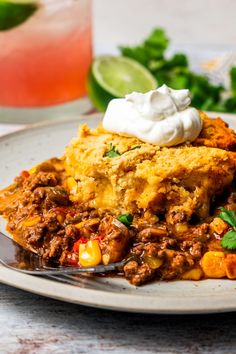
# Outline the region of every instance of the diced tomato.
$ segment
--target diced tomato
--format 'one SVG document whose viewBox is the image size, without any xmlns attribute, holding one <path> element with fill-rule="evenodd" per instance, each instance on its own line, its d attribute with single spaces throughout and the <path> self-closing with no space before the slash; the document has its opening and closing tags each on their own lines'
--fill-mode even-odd
<svg viewBox="0 0 236 354">
<path fill-rule="evenodd" d="M 73 247 L 73 251 L 74 253 L 78 253 L 79 251 L 79 245 L 82 244 L 89 242 L 87 241 L 89 240 L 83 237 L 82 236 L 79 240 L 74 243 Z"/>
<path fill-rule="evenodd" d="M 25 178 L 28 178 L 30 175 L 31 174 L 27 171 L 25 170 L 21 172 L 21 176 Z"/>
</svg>

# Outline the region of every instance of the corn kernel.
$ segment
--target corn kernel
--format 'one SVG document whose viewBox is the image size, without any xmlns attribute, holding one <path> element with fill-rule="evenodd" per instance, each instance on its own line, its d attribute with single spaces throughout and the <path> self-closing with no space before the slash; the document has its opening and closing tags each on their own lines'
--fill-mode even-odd
<svg viewBox="0 0 236 354">
<path fill-rule="evenodd" d="M 90 240 L 86 243 L 80 244 L 79 247 L 79 262 L 82 267 L 92 267 L 97 265 L 101 263 L 102 259 L 101 251 L 99 246 L 99 242 L 96 240 Z"/>
<path fill-rule="evenodd" d="M 194 268 L 192 269 L 187 271 L 182 275 L 182 279 L 185 280 L 199 280 L 201 279 L 203 275 L 203 271 L 199 268 Z"/>
<path fill-rule="evenodd" d="M 31 217 L 27 219 L 23 222 L 23 226 L 29 227 L 34 226 L 40 222 L 41 221 L 41 217 L 39 216 L 34 216 L 32 217 Z"/>
<path fill-rule="evenodd" d="M 65 217 L 63 215 L 59 214 L 58 213 L 57 218 L 58 222 L 62 224 L 64 221 Z"/>
<path fill-rule="evenodd" d="M 84 225 L 85 224 L 83 220 L 82 222 L 80 222 L 76 224 L 73 225 L 78 229 L 81 229 Z"/>
<path fill-rule="evenodd" d="M 227 254 L 225 261 L 226 270 L 226 274 L 229 279 L 236 279 L 236 254 Z"/>
<path fill-rule="evenodd" d="M 28 170 L 30 171 L 28 171 L 30 175 L 31 175 L 37 172 L 37 170 L 38 166 L 37 165 L 33 166 L 33 167 Z"/>
<path fill-rule="evenodd" d="M 179 223 L 175 224 L 175 228 L 176 232 L 177 232 L 179 233 L 188 231 L 189 227 L 189 225 L 185 222 L 181 222 L 183 223 Z"/>
<path fill-rule="evenodd" d="M 76 194 L 77 190 L 77 184 L 76 180 L 72 177 L 68 177 L 70 178 L 67 178 L 67 185 L 71 193 Z"/>
<path fill-rule="evenodd" d="M 163 260 L 157 257 L 149 256 L 144 256 L 143 258 L 144 262 L 148 264 L 148 266 L 152 269 L 157 269 L 163 264 Z"/>
<path fill-rule="evenodd" d="M 104 265 L 105 265 L 109 264 L 110 258 L 110 256 L 108 254 L 104 254 L 102 257 L 102 261 Z"/>
<path fill-rule="evenodd" d="M 226 276 L 225 258 L 225 254 L 223 252 L 217 251 L 209 251 L 204 254 L 204 255 L 201 260 L 201 266 L 206 277 L 213 278 L 222 278 Z"/>
</svg>

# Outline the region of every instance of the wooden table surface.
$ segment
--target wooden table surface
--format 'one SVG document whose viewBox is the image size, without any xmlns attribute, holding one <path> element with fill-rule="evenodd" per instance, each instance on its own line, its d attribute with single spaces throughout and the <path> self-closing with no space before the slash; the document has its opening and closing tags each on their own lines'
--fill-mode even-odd
<svg viewBox="0 0 236 354">
<path fill-rule="evenodd" d="M 158 353 L 189 353 L 193 354 L 204 353 L 223 353 L 227 354 L 236 353 L 236 313 L 209 315 L 187 316 L 150 315 L 122 313 L 96 309 L 69 304 L 45 298 L 15 289 L 4 285 L 0 285 L 0 354 L 11 354 L 44 354 L 55 353 L 59 354 L 74 353 L 98 354 L 103 353 L 121 354 Z"/>
</svg>

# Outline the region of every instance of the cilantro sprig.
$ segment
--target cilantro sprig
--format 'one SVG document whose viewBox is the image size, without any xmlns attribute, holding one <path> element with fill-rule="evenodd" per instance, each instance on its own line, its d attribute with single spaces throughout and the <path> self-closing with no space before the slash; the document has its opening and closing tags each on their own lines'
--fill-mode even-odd
<svg viewBox="0 0 236 354">
<path fill-rule="evenodd" d="M 234 250 L 232 249 L 236 249 L 236 232 L 233 230 L 229 230 L 224 236 L 221 241 L 221 246 L 224 248 Z"/>
<path fill-rule="evenodd" d="M 236 112 L 236 67 L 231 68 L 229 73 L 231 85 L 231 92 L 229 97 L 225 99 L 223 94 L 224 88 L 220 85 L 212 84 L 206 76 L 193 72 L 190 67 L 187 56 L 183 53 L 177 53 L 170 57 L 166 56 L 166 51 L 169 45 L 169 40 L 165 31 L 161 28 L 155 28 L 145 40 L 136 46 L 129 47 L 125 46 L 120 46 L 119 49 L 122 55 L 136 60 L 147 68 L 157 80 L 159 86 L 166 84 L 172 88 L 177 89 L 181 89 L 188 88 L 192 95 L 192 106 L 202 110 L 222 112 Z"/>
<path fill-rule="evenodd" d="M 121 155 L 117 149 L 116 151 L 116 147 L 112 145 L 114 144 L 110 143 L 109 148 L 110 146 L 110 150 L 108 150 L 105 154 L 105 156 L 112 158 L 116 157 Z"/>
<path fill-rule="evenodd" d="M 231 210 L 227 210 L 223 208 L 221 208 L 221 211 L 219 215 L 220 218 L 227 223 L 232 227 L 232 229 L 225 233 L 221 241 L 221 246 L 224 248 L 234 250 L 232 249 L 236 249 L 236 216 L 235 212 Z"/>
<path fill-rule="evenodd" d="M 119 221 L 124 224 L 124 225 L 128 227 L 132 224 L 133 218 L 134 217 L 130 214 L 122 214 L 118 216 L 117 219 Z"/>
<path fill-rule="evenodd" d="M 226 210 L 225 208 L 221 208 L 221 213 L 219 215 L 220 218 L 230 225 L 236 230 L 236 215 L 234 211 L 230 210 Z"/>
</svg>

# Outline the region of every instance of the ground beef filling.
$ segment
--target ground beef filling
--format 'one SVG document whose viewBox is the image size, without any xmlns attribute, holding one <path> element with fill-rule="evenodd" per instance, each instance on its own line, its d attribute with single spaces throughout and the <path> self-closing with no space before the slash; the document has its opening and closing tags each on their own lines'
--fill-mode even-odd
<svg viewBox="0 0 236 354">
<path fill-rule="evenodd" d="M 126 259 L 126 263 L 122 271 L 124 276 L 134 285 L 140 285 L 154 279 L 181 279 L 186 272 L 199 265 L 199 261 L 212 242 L 217 243 L 217 237 L 211 232 L 210 223 L 212 219 L 207 222 L 194 225 L 185 225 L 178 219 L 175 228 L 154 215 L 146 213 L 135 215 L 131 226 L 127 227 L 117 220 L 116 216 L 94 210 L 84 210 L 83 206 L 71 203 L 65 182 L 65 173 L 60 160 L 52 159 L 40 165 L 32 173 L 22 172 L 20 176 L 15 179 L 15 183 L 0 193 L 0 212 L 8 221 L 8 229 L 18 243 L 36 252 L 43 257 L 64 264 L 78 264 L 78 256 L 73 249 L 74 243 L 82 238 L 86 240 L 93 239 L 99 240 L 101 251 L 104 258 L 109 263 Z M 232 192 L 226 203 L 227 208 L 236 209 L 236 194 Z"/>
</svg>

